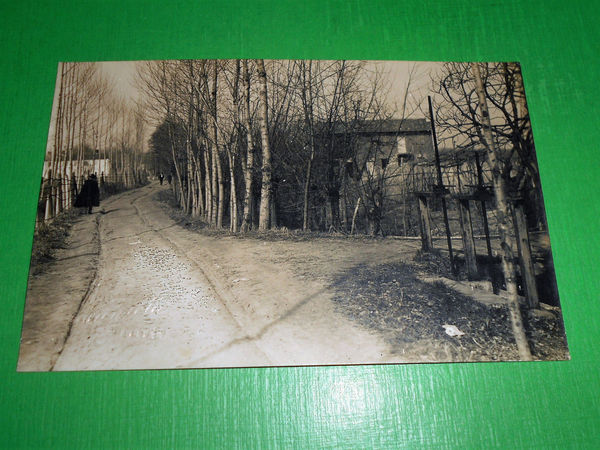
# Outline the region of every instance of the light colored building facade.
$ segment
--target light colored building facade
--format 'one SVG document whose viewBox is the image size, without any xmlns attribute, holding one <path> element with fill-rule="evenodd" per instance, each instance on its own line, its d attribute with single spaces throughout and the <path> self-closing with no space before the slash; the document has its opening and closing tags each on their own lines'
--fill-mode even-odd
<svg viewBox="0 0 600 450">
<path fill-rule="evenodd" d="M 66 174 L 66 178 L 70 178 L 72 173 L 73 174 L 86 177 L 90 174 L 96 174 L 99 178 L 103 175 L 106 177 L 110 176 L 111 170 L 111 165 L 110 161 L 107 157 L 106 159 L 84 160 L 80 161 L 78 160 L 60 161 L 55 174 L 51 174 L 52 161 L 44 161 L 43 176 L 44 179 L 50 178 L 50 174 L 53 177 L 62 177 L 63 174 Z"/>
</svg>

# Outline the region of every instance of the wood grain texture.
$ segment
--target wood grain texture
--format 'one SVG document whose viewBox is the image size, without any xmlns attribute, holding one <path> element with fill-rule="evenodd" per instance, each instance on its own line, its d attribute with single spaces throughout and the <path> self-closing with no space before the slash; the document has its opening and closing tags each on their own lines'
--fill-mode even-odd
<svg viewBox="0 0 600 450">
<path fill-rule="evenodd" d="M 274 448 L 361 447 L 595 447 L 600 445 L 600 331 L 599 199 L 600 89 L 599 2 L 530 1 L 476 2 L 468 0 L 424 2 L 420 0 L 392 1 L 230 1 L 220 7 L 210 1 L 151 2 L 130 0 L 46 2 L 3 2 L 0 8 L 0 47 L 3 58 L 0 73 L 0 213 L 3 219 L 0 240 L 0 342 L 0 425 L 4 447 L 154 448 L 181 447 Z M 203 57 L 318 58 L 485 61 L 518 61 L 522 63 L 545 198 L 560 294 L 572 360 L 567 362 L 445 364 L 427 365 L 68 373 L 15 373 L 36 204 L 58 61 L 118 60 Z"/>
</svg>

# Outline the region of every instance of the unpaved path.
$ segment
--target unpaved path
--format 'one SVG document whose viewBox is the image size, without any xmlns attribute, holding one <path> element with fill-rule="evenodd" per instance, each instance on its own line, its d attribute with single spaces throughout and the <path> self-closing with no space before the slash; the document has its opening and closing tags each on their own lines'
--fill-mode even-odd
<svg viewBox="0 0 600 450">
<path fill-rule="evenodd" d="M 53 370 L 137 369 L 188 367 L 231 367 L 402 362 L 379 337 L 351 322 L 333 307 L 326 276 L 303 275 L 298 268 L 311 266 L 305 255 L 312 243 L 297 243 L 303 247 L 304 256 L 288 246 L 281 254 L 277 243 L 204 236 L 190 232 L 176 225 L 154 196 L 158 189 L 167 189 L 154 184 L 112 198 L 103 204 L 104 213 L 99 216 L 100 257 L 96 278 L 72 325 L 68 338 Z M 303 259 L 296 264 L 292 261 L 295 256 Z"/>
</svg>

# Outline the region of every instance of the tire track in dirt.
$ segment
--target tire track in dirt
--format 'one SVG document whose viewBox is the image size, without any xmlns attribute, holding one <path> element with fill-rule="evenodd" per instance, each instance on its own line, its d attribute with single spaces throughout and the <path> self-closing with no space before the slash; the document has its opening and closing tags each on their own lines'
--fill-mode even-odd
<svg viewBox="0 0 600 450">
<path fill-rule="evenodd" d="M 99 227 L 100 240 L 108 247 L 101 254 L 96 279 L 73 321 L 72 332 L 56 365 L 56 370 L 182 368 L 197 366 L 189 361 L 206 361 L 201 367 L 236 367 L 246 354 L 266 366 L 272 363 L 256 344 L 245 338 L 244 331 L 197 263 L 171 242 L 160 230 L 151 226 L 136 203 L 155 191 L 151 186 L 130 192 L 111 205 L 116 207 L 102 216 Z M 225 351 L 214 352 L 215 347 Z M 235 346 L 226 345 L 235 341 Z"/>
<path fill-rule="evenodd" d="M 191 263 L 203 277 L 203 281 L 210 289 L 212 294 L 223 306 L 231 318 L 239 327 L 242 331 L 246 328 L 246 324 L 239 320 L 239 315 L 232 311 L 230 307 L 235 297 L 232 293 L 219 279 L 212 271 L 209 271 L 210 277 L 207 273 L 207 268 L 210 264 L 205 267 L 195 259 L 189 257 L 184 250 L 172 240 L 160 229 L 155 229 L 136 203 L 156 192 L 152 191 L 133 199 L 131 203 L 144 225 L 157 235 L 178 253 L 179 257 Z M 234 339 L 213 351 L 205 357 L 194 362 L 199 363 L 218 353 L 234 346 L 245 342 L 254 344 L 264 356 L 267 361 L 269 361 L 267 354 L 261 349 L 257 342 L 266 330 L 261 333 L 247 334 L 242 337 Z"/>
<path fill-rule="evenodd" d="M 100 230 L 102 218 L 106 212 L 106 207 L 126 196 L 131 195 L 132 191 L 128 191 L 115 195 L 106 200 L 95 217 L 94 238 L 96 248 L 96 252 L 98 260 L 98 265 L 94 266 L 93 273 L 88 285 L 87 289 L 70 321 L 62 344 L 59 351 L 52 358 L 49 371 L 54 371 L 55 366 L 59 359 L 70 338 L 74 323 L 81 311 L 83 307 L 97 287 L 98 275 L 102 268 L 102 239 Z"/>
<path fill-rule="evenodd" d="M 277 366 L 304 365 L 329 365 L 403 362 L 402 358 L 390 352 L 389 346 L 377 335 L 348 320 L 344 315 L 337 311 L 331 299 L 333 292 L 328 283 L 320 277 L 298 275 L 290 261 L 286 262 L 286 255 L 296 250 L 298 244 L 268 242 L 236 236 L 208 236 L 188 230 L 182 226 L 166 227 L 174 221 L 154 198 L 153 203 L 144 205 L 144 211 L 148 210 L 156 228 L 164 227 L 170 241 L 177 243 L 185 243 L 185 248 L 180 247 L 189 258 L 199 260 L 203 271 L 228 304 L 228 308 L 243 327 L 249 337 L 255 340 Z"/>
</svg>

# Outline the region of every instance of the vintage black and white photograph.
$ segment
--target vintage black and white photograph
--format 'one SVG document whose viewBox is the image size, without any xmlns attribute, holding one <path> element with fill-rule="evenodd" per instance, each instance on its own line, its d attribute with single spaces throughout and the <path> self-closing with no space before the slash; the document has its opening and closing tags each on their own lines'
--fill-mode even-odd
<svg viewBox="0 0 600 450">
<path fill-rule="evenodd" d="M 65 371 L 548 360 L 569 360 L 534 141 L 520 63 L 406 62 L 341 60 L 236 60 L 105 61 L 59 63 L 52 111 L 48 111 L 49 132 L 41 178 L 18 364 L 18 371 Z"/>
</svg>

